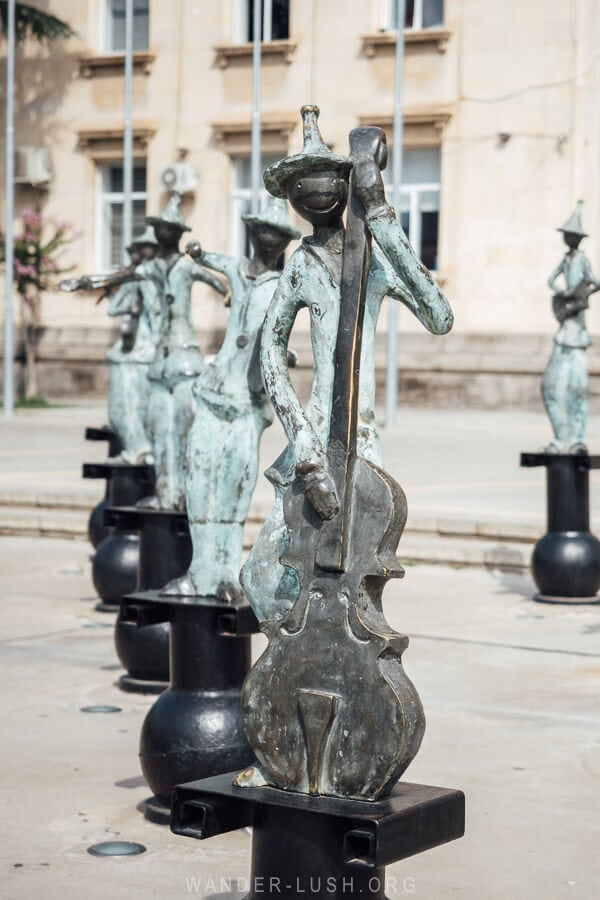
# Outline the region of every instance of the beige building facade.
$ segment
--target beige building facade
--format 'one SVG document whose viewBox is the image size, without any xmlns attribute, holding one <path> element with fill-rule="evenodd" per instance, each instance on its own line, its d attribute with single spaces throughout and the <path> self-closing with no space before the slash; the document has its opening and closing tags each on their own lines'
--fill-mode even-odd
<svg viewBox="0 0 600 900">
<path fill-rule="evenodd" d="M 554 326 L 545 279 L 564 251 L 557 227 L 567 218 L 579 196 L 585 200 L 584 223 L 591 236 L 584 244 L 598 275 L 600 265 L 600 5 L 594 0 L 409 0 L 405 33 L 403 222 L 427 265 L 434 268 L 456 312 L 455 330 L 445 339 L 431 339 L 404 309 L 400 316 L 401 402 L 534 405 Z M 183 177 L 197 176 L 196 190 L 185 194 L 183 210 L 194 234 L 208 250 L 243 253 L 245 238 L 239 219 L 248 202 L 252 83 L 249 0 L 135 0 L 134 130 L 136 215 L 158 211 L 165 200 L 164 169 L 178 162 Z M 122 0 L 53 0 L 35 3 L 69 22 L 78 35 L 47 50 L 29 45 L 17 51 L 15 136 L 20 168 L 14 208 L 37 206 L 47 214 L 71 221 L 83 235 L 65 255 L 81 272 L 99 271 L 118 264 L 123 116 Z M 336 152 L 346 152 L 348 130 L 360 123 L 381 124 L 391 140 L 395 54 L 394 5 L 390 0 L 265 0 L 261 99 L 264 162 L 301 148 L 300 105 L 308 102 L 320 105 L 323 136 Z M 103 383 L 96 364 L 109 342 L 110 322 L 90 298 L 51 294 L 45 298 L 43 352 L 50 393 L 99 391 Z M 215 349 L 227 317 L 216 299 L 199 286 L 194 312 L 204 348 Z M 46 153 L 52 174 L 40 187 L 29 184 L 27 157 L 42 162 Z M 600 302 L 592 298 L 589 318 L 592 334 L 600 332 Z M 600 355 L 592 351 L 592 373 L 600 373 Z M 71 375 L 59 372 L 64 359 L 70 360 Z"/>
</svg>

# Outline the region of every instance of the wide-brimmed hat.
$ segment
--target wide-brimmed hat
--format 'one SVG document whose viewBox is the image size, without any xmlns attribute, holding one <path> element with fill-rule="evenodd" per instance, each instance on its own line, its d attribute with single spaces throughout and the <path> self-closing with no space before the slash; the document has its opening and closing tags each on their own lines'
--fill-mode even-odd
<svg viewBox="0 0 600 900">
<path fill-rule="evenodd" d="M 158 246 L 158 242 L 155 235 L 153 227 L 148 225 L 142 233 L 132 239 L 131 244 L 125 249 L 129 250 L 136 246 L 149 245 Z"/>
<path fill-rule="evenodd" d="M 242 221 L 248 225 L 265 225 L 276 229 L 292 239 L 299 239 L 302 233 L 292 226 L 289 220 L 286 201 L 282 198 L 270 197 L 266 209 L 256 214 L 246 214 L 242 216 Z"/>
<path fill-rule="evenodd" d="M 581 219 L 581 211 L 584 204 L 584 200 L 578 200 L 574 211 L 563 225 L 557 229 L 559 231 L 563 233 L 568 233 L 578 235 L 585 237 L 589 235 L 583 230 Z"/>
<path fill-rule="evenodd" d="M 179 208 L 181 200 L 181 195 L 178 191 L 173 191 L 169 199 L 165 208 L 159 216 L 150 216 L 146 217 L 145 221 L 147 225 L 154 226 L 161 223 L 164 223 L 176 226 L 183 232 L 188 231 L 192 231 L 190 227 L 186 225 L 180 212 Z"/>
<path fill-rule="evenodd" d="M 339 156 L 330 151 L 323 141 L 318 126 L 319 108 L 314 105 L 306 105 L 301 108 L 301 114 L 303 126 L 303 152 L 278 161 L 267 168 L 263 175 L 266 188 L 274 196 L 280 198 L 287 198 L 286 184 L 290 178 L 315 173 L 321 171 L 336 171 L 345 176 L 350 170 L 352 165 L 350 157 Z"/>
</svg>

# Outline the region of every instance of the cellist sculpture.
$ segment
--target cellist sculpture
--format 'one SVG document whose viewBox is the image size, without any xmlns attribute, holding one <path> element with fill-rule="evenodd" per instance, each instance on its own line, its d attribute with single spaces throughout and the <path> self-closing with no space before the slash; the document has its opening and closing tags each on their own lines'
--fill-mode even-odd
<svg viewBox="0 0 600 900">
<path fill-rule="evenodd" d="M 419 748 L 424 728 L 424 715 L 416 690 L 402 669 L 401 657 L 409 639 L 393 631 L 383 616 L 381 597 L 386 580 L 404 574 L 395 553 L 407 514 L 403 491 L 383 469 L 359 455 L 359 405 L 362 335 L 370 270 L 370 237 L 364 209 L 381 190 L 379 170 L 386 162 L 385 134 L 379 129 L 365 126 L 350 133 L 351 158 L 331 157 L 315 164 L 325 195 L 334 185 L 340 214 L 344 209 L 349 171 L 350 199 L 343 251 L 332 386 L 328 421 L 320 427 L 324 450 L 315 461 L 301 459 L 283 502 L 289 544 L 280 561 L 297 573 L 298 593 L 291 607 L 284 596 L 277 614 L 261 623 L 270 643 L 246 679 L 243 698 L 246 733 L 259 763 L 244 771 L 180 786 L 174 792 L 172 828 L 176 833 L 202 838 L 253 824 L 252 877 L 248 900 L 264 895 L 291 898 L 306 893 L 318 898 L 355 896 L 385 900 L 385 864 L 462 836 L 464 825 L 464 797 L 457 791 L 396 782 Z M 314 178 L 303 198 L 315 209 L 332 210 L 331 198 L 321 197 Z M 264 328 L 272 327 L 276 294 Z M 413 264 L 406 253 L 407 269 Z M 277 598 L 267 608 L 276 609 Z"/>
</svg>

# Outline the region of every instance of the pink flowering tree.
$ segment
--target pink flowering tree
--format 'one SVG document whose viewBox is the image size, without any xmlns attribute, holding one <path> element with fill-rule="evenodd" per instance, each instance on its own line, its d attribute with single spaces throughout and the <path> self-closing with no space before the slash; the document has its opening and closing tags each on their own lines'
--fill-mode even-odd
<svg viewBox="0 0 600 900">
<path fill-rule="evenodd" d="M 80 236 L 73 231 L 71 224 L 50 218 L 44 219 L 41 213 L 30 209 L 24 209 L 20 214 L 22 230 L 14 239 L 14 283 L 20 298 L 20 320 L 21 338 L 25 362 L 25 399 L 31 399 L 39 396 L 37 369 L 38 345 L 42 333 L 41 312 L 41 292 L 57 289 L 59 277 L 74 268 L 61 266 L 60 260 L 65 246 Z M 0 259 L 5 259 L 5 236 L 0 232 Z"/>
</svg>

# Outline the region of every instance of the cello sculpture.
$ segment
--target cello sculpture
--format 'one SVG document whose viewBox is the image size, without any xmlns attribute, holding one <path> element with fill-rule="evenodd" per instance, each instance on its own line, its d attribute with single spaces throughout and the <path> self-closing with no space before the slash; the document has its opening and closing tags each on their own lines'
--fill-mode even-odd
<svg viewBox="0 0 600 900">
<path fill-rule="evenodd" d="M 464 829 L 464 798 L 460 791 L 397 782 L 420 747 L 426 721 L 418 695 L 401 664 L 408 638 L 390 629 L 382 610 L 382 592 L 388 580 L 404 575 L 395 553 L 406 519 L 406 501 L 401 488 L 373 459 L 377 442 L 367 433 L 372 422 L 360 381 L 371 347 L 362 348 L 363 331 L 374 338 L 373 285 L 385 264 L 371 259 L 371 233 L 381 247 L 387 227 L 400 228 L 385 200 L 380 172 L 387 158 L 384 132 L 372 126 L 350 132 L 350 159 L 329 152 L 318 135 L 316 107 L 304 107 L 305 144 L 303 153 L 276 164 L 265 173 L 266 187 L 278 196 L 280 174 L 293 207 L 315 226 L 315 233 L 289 260 L 266 318 L 261 353 L 265 383 L 291 443 L 270 472 L 285 521 L 270 536 L 287 576 L 282 578 L 263 547 L 245 571 L 243 586 L 270 643 L 245 680 L 242 699 L 245 730 L 258 762 L 246 770 L 178 786 L 173 795 L 172 831 L 201 839 L 252 824 L 252 872 L 247 900 L 266 895 L 294 899 L 303 894 L 337 900 L 349 896 L 385 900 L 385 865 L 462 836 Z M 303 412 L 269 370 L 271 347 L 280 362 L 300 303 L 294 306 L 293 291 L 311 300 L 315 380 L 320 386 Z M 406 286 L 397 290 L 416 313 L 441 334 L 452 322 L 449 305 L 404 238 L 396 249 Z M 316 324 L 321 323 L 332 353 L 317 353 Z M 330 279 L 330 292 L 314 290 L 319 278 Z M 346 233 L 340 222 L 350 188 Z M 341 266 L 338 280 L 330 263 L 337 253 Z M 320 267 L 310 274 L 308 260 L 313 253 Z M 291 313 L 284 295 L 291 289 Z"/>
<path fill-rule="evenodd" d="M 357 455 L 358 393 L 366 284 L 370 258 L 370 240 L 359 200 L 351 190 L 341 276 L 341 297 L 327 463 L 331 483 L 314 482 L 319 500 L 314 504 L 306 489 L 307 479 L 296 478 L 286 494 L 283 507 L 291 544 L 281 562 L 297 571 L 300 591 L 293 608 L 278 623 L 265 625 L 270 644 L 246 680 L 243 696 L 245 728 L 261 766 L 239 776 L 238 785 L 261 782 L 289 790 L 348 798 L 375 800 L 388 792 L 418 751 L 426 724 L 418 694 L 402 668 L 401 657 L 409 639 L 392 631 L 383 615 L 381 597 L 386 581 L 404 575 L 395 553 L 406 519 L 406 501 L 401 488 L 384 470 Z M 386 137 L 379 128 L 358 128 L 349 135 L 353 159 L 384 159 Z"/>
</svg>

